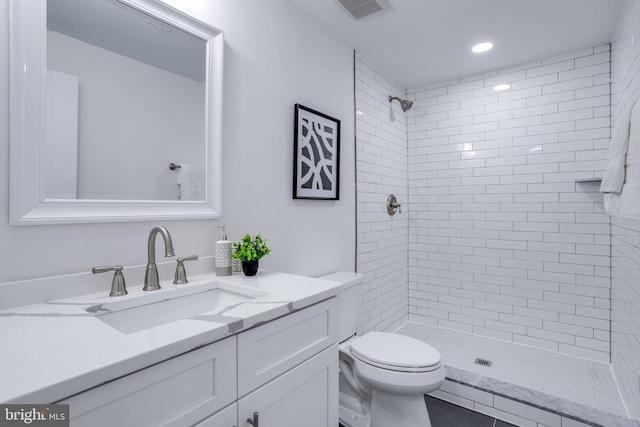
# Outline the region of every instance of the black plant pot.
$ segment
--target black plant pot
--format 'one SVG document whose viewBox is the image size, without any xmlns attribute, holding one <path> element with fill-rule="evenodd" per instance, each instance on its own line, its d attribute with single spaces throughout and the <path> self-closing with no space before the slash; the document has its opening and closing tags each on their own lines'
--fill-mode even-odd
<svg viewBox="0 0 640 427">
<path fill-rule="evenodd" d="M 257 274 L 259 265 L 259 261 L 257 258 L 256 260 L 246 261 L 242 261 L 242 267 L 243 271 L 246 276 L 253 276 Z"/>
</svg>

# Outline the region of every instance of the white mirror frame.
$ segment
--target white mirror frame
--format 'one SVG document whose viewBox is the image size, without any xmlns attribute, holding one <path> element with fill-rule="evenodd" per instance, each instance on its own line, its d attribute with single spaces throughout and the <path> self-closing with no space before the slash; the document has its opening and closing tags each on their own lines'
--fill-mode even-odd
<svg viewBox="0 0 640 427">
<path fill-rule="evenodd" d="M 217 218 L 221 216 L 221 170 L 223 33 L 168 6 L 153 0 L 117 0 L 165 21 L 207 41 L 206 110 L 205 201 L 75 200 L 61 200 L 47 199 L 43 162 L 44 158 L 43 138 L 44 126 L 44 89 L 46 58 L 46 0 L 11 0 L 10 5 L 10 216 L 10 225 L 24 225 L 169 220 Z"/>
</svg>

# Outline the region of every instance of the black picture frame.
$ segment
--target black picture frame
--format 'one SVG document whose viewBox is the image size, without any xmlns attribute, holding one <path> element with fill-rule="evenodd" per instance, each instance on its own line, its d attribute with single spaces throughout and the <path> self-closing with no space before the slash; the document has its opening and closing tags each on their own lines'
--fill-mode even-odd
<svg viewBox="0 0 640 427">
<path fill-rule="evenodd" d="M 340 156 L 340 120 L 314 110 L 299 104 L 295 104 L 294 136 L 293 199 L 335 200 L 339 200 Z"/>
</svg>

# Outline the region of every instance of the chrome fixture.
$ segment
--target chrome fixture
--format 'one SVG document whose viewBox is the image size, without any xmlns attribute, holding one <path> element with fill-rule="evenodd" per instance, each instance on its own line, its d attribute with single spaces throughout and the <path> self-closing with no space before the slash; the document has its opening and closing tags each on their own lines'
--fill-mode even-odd
<svg viewBox="0 0 640 427">
<path fill-rule="evenodd" d="M 397 199 L 395 195 L 391 194 L 388 196 L 387 203 L 387 210 L 389 214 L 390 215 L 394 215 L 397 210 L 400 215 L 402 213 L 401 208 L 401 204 L 397 202 Z"/>
<path fill-rule="evenodd" d="M 252 418 L 249 418 L 245 421 L 254 427 L 259 427 L 259 416 L 258 412 L 254 412 Z"/>
<path fill-rule="evenodd" d="M 405 112 L 411 108 L 414 102 L 410 101 L 401 99 L 399 97 L 395 97 L 389 96 L 388 99 L 390 103 L 394 100 L 400 101 L 399 102 L 403 111 Z"/>
<path fill-rule="evenodd" d="M 198 260 L 198 255 L 193 255 L 183 258 L 177 258 L 177 264 L 173 284 L 184 284 L 188 283 L 186 272 L 184 266 L 184 262 L 187 261 Z"/>
<path fill-rule="evenodd" d="M 173 171 L 178 170 L 176 169 L 181 169 L 181 165 L 179 164 L 174 163 L 170 163 L 169 165 L 169 169 Z"/>
<path fill-rule="evenodd" d="M 127 294 L 126 286 L 124 276 L 122 272 L 123 267 L 119 265 L 111 267 L 92 267 L 92 273 L 95 274 L 102 273 L 110 271 L 116 271 L 112 280 L 111 290 L 109 296 L 122 296 Z"/>
<path fill-rule="evenodd" d="M 166 228 L 162 226 L 156 226 L 150 232 L 148 240 L 148 262 L 145 275 L 143 291 L 148 291 L 160 289 L 157 267 L 155 261 L 155 242 L 157 234 L 160 233 L 163 238 L 165 246 L 165 257 L 170 257 L 175 255 L 174 253 L 171 236 Z"/>
</svg>

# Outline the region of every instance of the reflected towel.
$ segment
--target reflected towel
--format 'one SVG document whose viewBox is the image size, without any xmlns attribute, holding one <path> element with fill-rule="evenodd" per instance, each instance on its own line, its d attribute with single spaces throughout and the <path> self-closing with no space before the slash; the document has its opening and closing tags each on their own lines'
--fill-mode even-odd
<svg viewBox="0 0 640 427">
<path fill-rule="evenodd" d="M 630 140 L 630 134 L 632 111 L 636 110 L 637 103 L 627 109 L 619 120 L 612 134 L 608 157 L 607 167 L 602 180 L 600 188 L 600 192 L 605 193 L 614 193 L 619 194 L 622 190 L 625 179 L 626 158 Z M 634 114 L 634 119 L 637 120 L 638 114 Z"/>
<path fill-rule="evenodd" d="M 181 163 L 177 176 L 177 183 L 180 187 L 181 194 L 180 196 L 180 200 L 195 200 L 199 201 L 204 200 L 204 171 L 199 166 Z"/>
</svg>

